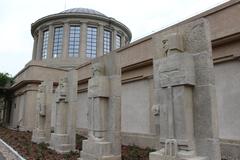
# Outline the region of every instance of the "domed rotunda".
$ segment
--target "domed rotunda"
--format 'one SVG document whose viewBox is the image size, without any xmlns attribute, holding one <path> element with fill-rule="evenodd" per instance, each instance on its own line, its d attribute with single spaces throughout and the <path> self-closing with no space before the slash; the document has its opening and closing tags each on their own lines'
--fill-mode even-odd
<svg viewBox="0 0 240 160">
<path fill-rule="evenodd" d="M 109 53 L 113 50 L 117 49 L 127 44 L 131 41 L 131 31 L 125 25 L 120 22 L 97 11 L 92 9 L 82 8 L 72 8 L 59 13 L 50 15 L 39 19 L 31 25 L 31 32 L 34 39 L 34 43 L 32 57 L 32 62 L 52 67 L 68 68 L 72 68 L 93 58 Z"/>
</svg>

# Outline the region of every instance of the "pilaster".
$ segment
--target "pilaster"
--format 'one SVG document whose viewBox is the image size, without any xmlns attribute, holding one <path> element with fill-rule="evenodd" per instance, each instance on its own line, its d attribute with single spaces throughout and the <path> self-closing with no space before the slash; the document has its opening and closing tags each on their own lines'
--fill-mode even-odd
<svg viewBox="0 0 240 160">
<path fill-rule="evenodd" d="M 53 25 L 50 25 L 49 28 L 49 32 L 48 47 L 48 53 L 47 58 L 50 59 L 54 56 L 52 56 L 53 47 L 53 43 L 54 33 L 54 29 Z"/>
<path fill-rule="evenodd" d="M 85 58 L 86 48 L 86 43 L 87 29 L 87 24 L 86 23 L 82 23 L 80 27 L 80 54 L 79 54 L 81 58 Z"/>
<path fill-rule="evenodd" d="M 112 40 L 112 50 L 115 50 L 116 48 L 116 42 L 117 32 L 114 28 L 113 32 L 111 42 Z"/>
<path fill-rule="evenodd" d="M 104 32 L 104 28 L 101 24 L 98 28 L 98 32 L 97 35 L 98 33 L 97 38 L 97 57 L 102 56 L 104 54 L 103 51 L 103 40 Z"/>
<path fill-rule="evenodd" d="M 70 25 L 68 23 L 64 23 L 64 33 L 63 37 L 64 35 L 63 40 L 63 57 L 61 58 L 66 59 L 68 56 L 68 47 L 69 37 Z"/>
<path fill-rule="evenodd" d="M 121 46 L 125 46 L 126 44 L 125 45 L 126 38 L 124 34 L 122 35 L 121 36 Z"/>
<path fill-rule="evenodd" d="M 36 60 L 37 51 L 38 37 L 37 35 L 34 35 L 34 41 L 32 55 L 32 60 Z"/>
<path fill-rule="evenodd" d="M 36 60 L 41 60 L 42 44 L 43 46 L 42 42 L 43 44 L 43 33 L 40 29 L 38 32 L 38 36 L 37 49 Z"/>
</svg>

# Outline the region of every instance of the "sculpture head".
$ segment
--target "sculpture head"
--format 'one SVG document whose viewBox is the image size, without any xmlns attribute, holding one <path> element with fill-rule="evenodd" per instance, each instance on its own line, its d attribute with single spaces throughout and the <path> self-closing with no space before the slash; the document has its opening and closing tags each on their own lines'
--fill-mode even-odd
<svg viewBox="0 0 240 160">
<path fill-rule="evenodd" d="M 173 33 L 171 34 L 170 34 L 164 37 L 162 41 L 163 47 L 163 51 L 165 56 L 169 56 L 171 54 L 176 53 L 180 53 L 184 51 L 183 43 L 183 39 L 182 35 L 181 35 L 177 33 Z"/>
<path fill-rule="evenodd" d="M 99 76 L 105 75 L 104 74 L 104 65 L 100 63 L 95 63 L 93 64 L 92 65 L 92 69 L 91 67 L 92 71 L 92 77 Z"/>
</svg>

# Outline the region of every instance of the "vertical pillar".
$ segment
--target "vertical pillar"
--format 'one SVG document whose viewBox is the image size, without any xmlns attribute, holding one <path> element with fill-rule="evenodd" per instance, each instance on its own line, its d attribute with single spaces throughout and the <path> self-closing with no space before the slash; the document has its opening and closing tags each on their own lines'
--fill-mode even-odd
<svg viewBox="0 0 240 160">
<path fill-rule="evenodd" d="M 37 49 L 36 60 L 41 60 L 42 45 L 43 41 L 43 33 L 40 29 L 38 32 L 38 38 Z"/>
<path fill-rule="evenodd" d="M 112 36 L 112 50 L 115 50 L 116 48 L 116 42 L 117 32 L 114 28 Z"/>
<path fill-rule="evenodd" d="M 50 25 L 49 28 L 49 32 L 48 47 L 48 56 L 47 54 L 48 57 L 46 58 L 50 59 L 54 56 L 52 56 L 53 47 L 54 33 L 54 29 L 53 25 Z"/>
<path fill-rule="evenodd" d="M 102 56 L 104 54 L 103 51 L 103 42 L 104 44 L 103 40 L 104 28 L 101 24 L 98 28 L 98 32 L 97 35 L 98 33 L 97 38 L 97 57 Z"/>
<path fill-rule="evenodd" d="M 63 40 L 63 57 L 61 58 L 66 59 L 68 56 L 68 48 L 69 34 L 70 28 L 69 30 L 69 25 L 70 24 L 66 23 L 64 25 L 64 33 L 63 37 L 64 35 Z"/>
<path fill-rule="evenodd" d="M 34 35 L 34 41 L 32 55 L 32 60 L 36 60 L 37 50 L 38 36 L 36 35 Z"/>
<path fill-rule="evenodd" d="M 126 45 L 125 40 L 126 42 L 126 38 L 124 34 L 122 35 L 121 36 L 121 47 L 125 46 Z"/>
<path fill-rule="evenodd" d="M 86 43 L 87 29 L 87 24 L 86 23 L 82 23 L 80 27 L 80 31 L 81 29 L 80 34 L 80 52 L 79 57 L 84 58 L 85 58 L 86 47 Z"/>
</svg>

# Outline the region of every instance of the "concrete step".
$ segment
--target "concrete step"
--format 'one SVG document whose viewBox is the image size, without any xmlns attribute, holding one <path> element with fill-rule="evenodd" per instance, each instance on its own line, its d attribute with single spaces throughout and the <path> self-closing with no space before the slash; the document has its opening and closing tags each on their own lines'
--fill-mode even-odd
<svg viewBox="0 0 240 160">
<path fill-rule="evenodd" d="M 107 156 L 111 155 L 111 143 L 109 142 L 101 142 L 88 140 L 84 140 L 83 143 L 83 149 L 82 151 L 86 153 L 93 154 L 91 155 L 103 156 Z"/>
</svg>

